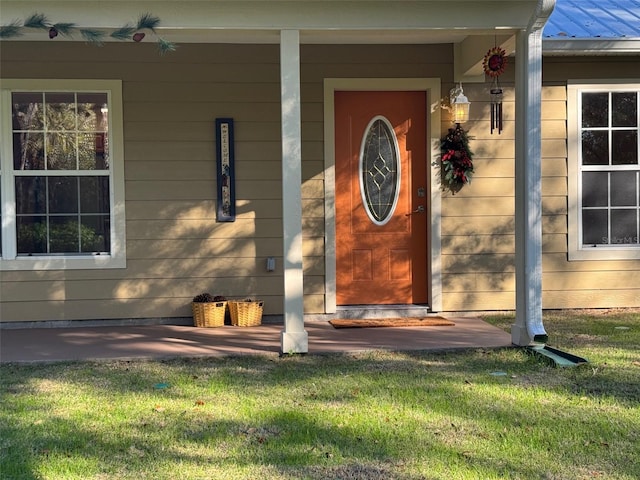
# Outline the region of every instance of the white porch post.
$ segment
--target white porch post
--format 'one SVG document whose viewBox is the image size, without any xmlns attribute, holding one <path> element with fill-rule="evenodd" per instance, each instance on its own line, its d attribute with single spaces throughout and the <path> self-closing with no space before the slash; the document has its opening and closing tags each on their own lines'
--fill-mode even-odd
<svg viewBox="0 0 640 480">
<path fill-rule="evenodd" d="M 281 78 L 282 140 L 282 184 L 284 263 L 284 329 L 281 335 L 281 353 L 308 353 L 308 335 L 304 328 L 303 291 L 301 181 L 301 116 L 299 30 L 282 30 L 281 34 L 280 51 Z"/>
<path fill-rule="evenodd" d="M 517 34 L 516 65 L 516 87 L 515 188 L 516 294 L 516 320 L 511 330 L 513 344 L 522 346 L 530 344 L 532 340 L 546 342 L 546 334 L 542 321 L 542 287 L 541 166 L 541 102 L 542 80 L 542 29 L 536 29 L 532 31 L 522 31 Z"/>
</svg>

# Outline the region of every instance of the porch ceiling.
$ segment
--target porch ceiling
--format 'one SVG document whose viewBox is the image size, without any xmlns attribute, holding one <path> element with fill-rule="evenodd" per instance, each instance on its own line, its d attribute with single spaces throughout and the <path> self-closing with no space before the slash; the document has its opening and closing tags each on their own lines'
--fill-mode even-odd
<svg viewBox="0 0 640 480">
<path fill-rule="evenodd" d="M 538 4 L 538 0 L 475 0 L 453 1 L 429 0 L 207 0 L 61 0 L 0 0 L 3 26 L 14 20 L 23 20 L 35 12 L 44 14 L 51 23 L 71 22 L 81 27 L 112 30 L 136 21 L 141 14 L 149 13 L 160 18 L 161 22 L 157 30 L 162 37 L 176 43 L 280 43 L 279 30 L 290 29 L 300 30 L 300 42 L 304 44 L 410 44 L 459 43 L 469 35 L 508 34 L 526 28 Z M 42 40 L 46 32 L 32 29 L 14 40 Z"/>
</svg>

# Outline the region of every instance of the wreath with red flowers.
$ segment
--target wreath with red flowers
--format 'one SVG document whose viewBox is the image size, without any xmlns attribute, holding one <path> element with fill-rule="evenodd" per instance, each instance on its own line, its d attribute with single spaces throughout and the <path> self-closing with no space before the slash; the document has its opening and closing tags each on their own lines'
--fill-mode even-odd
<svg viewBox="0 0 640 480">
<path fill-rule="evenodd" d="M 441 143 L 441 158 L 439 164 L 441 171 L 441 184 L 444 191 L 448 190 L 455 194 L 466 184 L 470 183 L 474 172 L 474 168 L 472 160 L 473 154 L 469 147 L 469 138 L 466 131 L 458 124 L 454 128 L 450 128 Z"/>
<path fill-rule="evenodd" d="M 507 62 L 506 51 L 499 47 L 492 47 L 487 53 L 484 57 L 483 61 L 483 65 L 484 71 L 488 76 L 492 77 L 496 77 L 500 76 L 504 72 Z"/>
</svg>

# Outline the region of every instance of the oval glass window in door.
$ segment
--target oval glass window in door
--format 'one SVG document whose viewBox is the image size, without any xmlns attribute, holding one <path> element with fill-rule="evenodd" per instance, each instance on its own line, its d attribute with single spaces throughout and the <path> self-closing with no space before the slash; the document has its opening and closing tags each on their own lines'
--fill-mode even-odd
<svg viewBox="0 0 640 480">
<path fill-rule="evenodd" d="M 384 225 L 391 219 L 398 201 L 401 169 L 398 142 L 393 128 L 389 121 L 383 116 L 375 116 L 369 123 L 363 135 L 360 152 L 359 167 L 360 187 L 363 205 L 367 214 L 373 223 L 379 225 Z"/>
</svg>

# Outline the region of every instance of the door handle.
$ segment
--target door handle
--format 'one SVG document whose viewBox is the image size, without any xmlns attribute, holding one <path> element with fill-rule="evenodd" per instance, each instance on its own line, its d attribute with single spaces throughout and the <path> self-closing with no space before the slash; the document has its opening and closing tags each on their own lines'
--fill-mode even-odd
<svg viewBox="0 0 640 480">
<path fill-rule="evenodd" d="M 409 216 L 415 213 L 424 213 L 425 211 L 425 207 L 422 205 L 418 205 L 417 208 L 410 213 L 406 214 L 406 216 Z"/>
</svg>

